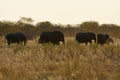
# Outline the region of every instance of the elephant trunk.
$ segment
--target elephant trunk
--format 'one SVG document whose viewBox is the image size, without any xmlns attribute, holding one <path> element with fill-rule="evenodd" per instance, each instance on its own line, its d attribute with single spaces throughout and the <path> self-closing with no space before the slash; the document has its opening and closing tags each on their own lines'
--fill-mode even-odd
<svg viewBox="0 0 120 80">
<path fill-rule="evenodd" d="M 24 41 L 24 47 L 26 44 L 26 38 Z"/>
<path fill-rule="evenodd" d="M 63 43 L 65 46 L 65 40 L 63 38 Z"/>
</svg>

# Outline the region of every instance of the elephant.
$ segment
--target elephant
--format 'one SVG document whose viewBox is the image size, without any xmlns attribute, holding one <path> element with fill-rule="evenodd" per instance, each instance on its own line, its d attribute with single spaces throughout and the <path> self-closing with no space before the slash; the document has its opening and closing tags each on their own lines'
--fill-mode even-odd
<svg viewBox="0 0 120 80">
<path fill-rule="evenodd" d="M 42 43 L 41 44 L 45 43 L 49 43 L 50 42 L 54 44 L 55 45 L 59 45 L 61 40 L 61 43 L 62 41 L 64 45 L 65 43 L 64 38 L 64 34 L 62 32 L 58 31 L 44 31 L 46 32 L 42 32 L 38 41 L 38 43 Z"/>
<path fill-rule="evenodd" d="M 111 43 L 109 42 L 114 43 L 113 39 L 108 36 L 110 35 L 106 34 L 101 34 L 101 33 L 97 35 L 97 42 L 98 44 L 103 45 L 107 43 Z"/>
<path fill-rule="evenodd" d="M 8 33 L 5 37 L 6 40 L 7 38 L 7 42 L 10 47 L 11 42 L 12 43 L 18 43 L 18 44 L 22 42 L 24 42 L 24 45 L 26 45 L 26 38 L 24 34 L 20 32 L 15 32 L 17 33 Z"/>
<path fill-rule="evenodd" d="M 89 32 L 78 32 L 76 35 L 76 41 L 79 43 L 85 43 L 87 46 L 88 43 L 92 43 L 92 39 L 93 40 L 96 42 L 96 37 L 95 33 Z"/>
</svg>

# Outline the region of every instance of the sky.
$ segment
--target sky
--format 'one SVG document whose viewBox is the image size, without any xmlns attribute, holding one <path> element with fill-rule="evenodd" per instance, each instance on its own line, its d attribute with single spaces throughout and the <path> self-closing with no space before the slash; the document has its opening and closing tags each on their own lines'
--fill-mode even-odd
<svg viewBox="0 0 120 80">
<path fill-rule="evenodd" d="M 51 23 L 72 24 L 78 24 L 87 21 L 96 21 L 100 23 L 101 24 L 105 23 L 110 24 L 116 24 L 120 25 L 120 0 L 0 0 L 0 20 L 6 20 L 17 21 L 21 18 L 19 17 L 30 17 L 37 22 L 48 21 L 53 22 Z"/>
</svg>

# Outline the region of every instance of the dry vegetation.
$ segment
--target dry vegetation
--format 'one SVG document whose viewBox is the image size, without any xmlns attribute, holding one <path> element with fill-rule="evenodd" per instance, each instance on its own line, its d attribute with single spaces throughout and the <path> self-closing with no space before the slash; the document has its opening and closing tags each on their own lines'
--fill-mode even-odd
<svg viewBox="0 0 120 80">
<path fill-rule="evenodd" d="M 103 46 L 97 45 L 94 42 L 92 45 L 88 45 L 86 46 L 83 44 L 79 44 L 75 41 L 68 38 L 66 44 L 66 45 L 61 44 L 60 46 L 54 46 L 51 44 L 45 44 L 43 45 L 39 44 L 38 45 L 36 41 L 29 41 L 26 46 L 18 45 L 17 44 L 13 45 L 11 47 L 7 47 L 9 46 L 3 42 L 0 45 L 0 80 L 119 80 L 120 78 L 120 45 L 112 45 L 107 44 Z"/>
</svg>

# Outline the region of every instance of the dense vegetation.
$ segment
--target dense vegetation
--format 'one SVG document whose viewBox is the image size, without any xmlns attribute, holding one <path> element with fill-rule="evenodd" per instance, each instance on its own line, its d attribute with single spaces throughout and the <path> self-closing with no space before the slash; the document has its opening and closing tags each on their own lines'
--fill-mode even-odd
<svg viewBox="0 0 120 80">
<path fill-rule="evenodd" d="M 39 22 L 35 24 L 32 23 L 34 22 L 31 18 L 21 17 L 20 20 L 16 21 L 17 22 L 7 21 L 0 21 L 0 36 L 5 36 L 7 33 L 12 32 L 22 32 L 26 35 L 28 39 L 32 39 L 35 38 L 40 35 L 41 32 L 46 31 L 58 30 L 63 32 L 65 35 L 65 36 L 69 37 L 73 37 L 75 36 L 77 32 L 82 31 L 87 32 L 85 31 L 95 32 L 96 34 L 101 33 L 106 33 L 111 34 L 109 35 L 115 38 L 120 38 L 120 35 L 117 34 L 120 34 L 120 26 L 115 24 L 99 24 L 98 22 L 94 21 L 87 21 L 80 24 L 73 25 L 71 24 L 66 25 L 58 24 L 52 24 L 51 22 L 47 21 L 43 22 Z"/>
<path fill-rule="evenodd" d="M 65 39 L 67 40 L 66 45 L 55 46 L 51 44 L 47 44 L 41 45 L 36 43 L 36 41 L 28 42 L 26 46 L 18 45 L 12 45 L 11 47 L 7 47 L 7 45 L 3 43 L 0 44 L 0 80 L 119 80 L 120 78 L 120 45 L 112 45 L 107 44 L 103 46 L 97 45 L 93 43 L 92 45 L 87 45 L 81 44 L 79 45 L 75 40 Z"/>
</svg>

